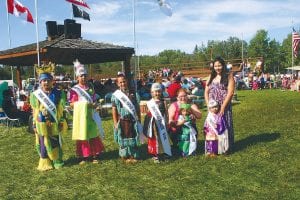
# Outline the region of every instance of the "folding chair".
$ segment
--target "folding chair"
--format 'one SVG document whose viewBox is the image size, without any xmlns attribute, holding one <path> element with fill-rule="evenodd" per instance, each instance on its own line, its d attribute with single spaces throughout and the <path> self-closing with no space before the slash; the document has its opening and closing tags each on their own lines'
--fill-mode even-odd
<svg viewBox="0 0 300 200">
<path fill-rule="evenodd" d="M 8 118 L 2 109 L 1 107 L 0 110 L 0 124 L 3 125 L 7 125 Z"/>
<path fill-rule="evenodd" d="M 7 125 L 8 127 L 21 126 L 20 121 L 20 119 L 18 118 L 11 118 L 7 117 Z"/>
<path fill-rule="evenodd" d="M 111 97 L 112 97 L 112 93 L 110 92 L 111 93 L 107 93 L 104 98 L 104 103 L 105 104 L 101 105 L 100 114 L 102 117 L 106 117 L 108 114 L 108 110 L 112 108 Z"/>
<path fill-rule="evenodd" d="M 20 119 L 18 118 L 12 118 L 8 117 L 6 113 L 5 113 L 2 108 L 0 111 L 0 117 L 1 115 L 0 122 L 1 123 L 5 123 L 7 127 L 19 126 L 21 125 L 20 123 Z"/>
</svg>

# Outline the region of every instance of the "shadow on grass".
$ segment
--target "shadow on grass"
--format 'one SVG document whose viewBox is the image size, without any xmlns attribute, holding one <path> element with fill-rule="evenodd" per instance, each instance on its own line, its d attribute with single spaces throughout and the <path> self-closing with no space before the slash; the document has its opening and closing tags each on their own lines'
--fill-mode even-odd
<svg viewBox="0 0 300 200">
<path fill-rule="evenodd" d="M 106 151 L 103 153 L 102 154 L 100 157 L 101 160 L 115 160 L 120 159 L 119 154 L 119 149 L 115 149 L 117 150 Z M 138 159 L 139 160 L 145 160 L 149 157 L 147 153 L 147 145 L 145 144 L 141 144 L 143 145 L 138 146 L 138 150 L 140 155 Z"/>
<path fill-rule="evenodd" d="M 101 161 L 116 160 L 120 159 L 119 154 L 119 149 L 115 149 L 117 150 L 103 151 L 105 152 L 101 153 L 100 158 Z M 139 156 L 138 160 L 142 160 L 140 161 L 146 160 L 150 158 L 150 156 L 147 152 L 147 144 L 144 144 L 138 147 L 140 156 Z M 76 165 L 80 162 L 80 159 L 79 158 L 75 156 L 72 156 L 65 160 L 65 166 L 69 166 Z"/>
<path fill-rule="evenodd" d="M 100 156 L 100 160 L 103 161 L 116 160 L 120 159 L 119 154 L 119 149 L 115 149 L 117 150 L 112 150 L 103 152 Z M 140 156 L 139 156 L 138 160 L 143 161 L 150 159 L 151 159 L 152 156 L 148 153 L 147 146 L 147 144 L 143 144 L 138 147 Z M 65 166 L 69 166 L 76 165 L 80 162 L 79 158 L 75 156 L 72 156 L 65 160 Z M 176 160 L 182 158 L 182 157 L 179 152 L 178 148 L 174 148 L 173 150 L 172 148 L 172 156 L 167 158 L 162 158 L 162 160 L 166 159 L 171 160 Z M 198 140 L 197 146 L 196 155 L 200 155 L 204 154 L 204 140 L 200 140 L 199 142 Z"/>
<path fill-rule="evenodd" d="M 280 133 L 276 133 L 277 132 L 273 133 L 263 133 L 256 135 L 252 135 L 236 142 L 234 144 L 234 148 L 233 153 L 240 151 L 247 148 L 249 146 L 255 145 L 259 143 L 265 143 L 277 140 L 280 136 Z"/>
</svg>

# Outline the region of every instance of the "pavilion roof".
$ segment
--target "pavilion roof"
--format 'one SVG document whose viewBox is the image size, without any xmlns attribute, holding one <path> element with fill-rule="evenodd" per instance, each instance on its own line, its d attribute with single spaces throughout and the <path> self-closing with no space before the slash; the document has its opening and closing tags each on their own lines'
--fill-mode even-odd
<svg viewBox="0 0 300 200">
<path fill-rule="evenodd" d="M 84 64 L 90 64 L 108 62 L 118 61 L 122 61 L 129 57 L 131 57 L 134 52 L 134 49 L 130 47 L 126 47 L 107 43 L 100 42 L 96 42 L 80 38 L 74 39 L 66 39 L 63 34 L 61 36 L 52 40 L 48 40 L 40 41 L 39 43 L 40 61 L 53 62 L 57 64 L 72 65 L 74 60 L 77 59 Z M 8 65 L 13 66 L 32 66 L 37 63 L 37 58 L 36 43 L 30 44 L 2 51 L 0 51 L 0 64 Z"/>
</svg>

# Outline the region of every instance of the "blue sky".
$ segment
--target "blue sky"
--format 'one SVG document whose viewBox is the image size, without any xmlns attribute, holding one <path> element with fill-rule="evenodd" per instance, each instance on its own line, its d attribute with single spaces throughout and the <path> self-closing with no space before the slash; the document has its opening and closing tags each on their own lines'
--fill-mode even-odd
<svg viewBox="0 0 300 200">
<path fill-rule="evenodd" d="M 185 0 L 168 0 L 172 7 L 173 11 L 173 15 L 169 17 L 163 14 L 160 10 L 156 0 L 136 0 L 136 12 L 135 16 L 137 52 L 138 55 L 155 55 L 166 49 L 173 49 L 191 53 L 196 45 L 207 44 L 207 40 L 225 40 L 232 36 L 242 38 L 248 42 L 255 34 L 257 30 L 264 29 L 268 31 L 270 39 L 274 39 L 280 43 L 290 33 L 293 25 L 298 31 L 300 28 L 300 17 L 299 0 Z M 77 22 L 82 24 L 82 37 L 85 39 L 130 47 L 134 47 L 133 26 L 133 15 L 132 8 L 133 0 L 85 0 L 91 9 L 86 10 L 90 15 L 91 21 L 87 21 L 76 17 Z M 71 8 L 70 4 L 64 0 L 38 0 L 38 29 L 40 41 L 46 39 L 46 21 L 56 21 L 62 25 L 65 18 L 71 18 Z M 11 33 L 11 48 L 36 42 L 35 25 L 26 22 L 21 18 L 9 14 L 9 21 Z M 7 25 L 5 0 L 0 1 L 0 29 L 1 33 L 0 50 L 4 50 L 9 48 L 8 23 Z M 28 7 L 35 19 L 34 0 L 19 0 L 24 6 Z"/>
</svg>

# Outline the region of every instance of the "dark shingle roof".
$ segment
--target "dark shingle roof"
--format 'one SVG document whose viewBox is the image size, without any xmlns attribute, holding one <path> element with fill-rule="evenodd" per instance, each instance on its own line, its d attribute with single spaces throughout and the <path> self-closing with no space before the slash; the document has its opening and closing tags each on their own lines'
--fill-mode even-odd
<svg viewBox="0 0 300 200">
<path fill-rule="evenodd" d="M 125 59 L 125 57 L 131 56 L 134 52 L 134 48 L 121 46 L 111 44 L 99 42 L 95 42 L 79 38 L 77 39 L 65 39 L 63 35 L 55 39 L 49 41 L 47 40 L 39 42 L 40 54 L 41 60 L 50 60 L 58 64 L 72 64 L 74 59 L 79 58 L 82 62 L 87 64 L 92 63 L 96 63 L 116 61 L 120 61 Z M 37 59 L 36 50 L 36 43 L 26 45 L 3 51 L 0 51 L 0 64 L 19 65 L 31 65 L 35 64 Z"/>
</svg>

